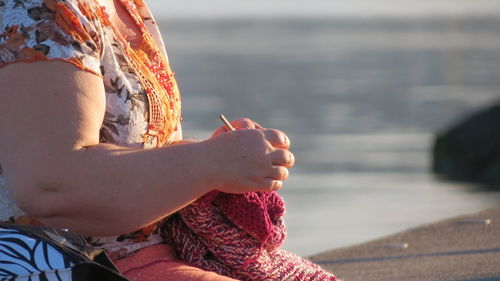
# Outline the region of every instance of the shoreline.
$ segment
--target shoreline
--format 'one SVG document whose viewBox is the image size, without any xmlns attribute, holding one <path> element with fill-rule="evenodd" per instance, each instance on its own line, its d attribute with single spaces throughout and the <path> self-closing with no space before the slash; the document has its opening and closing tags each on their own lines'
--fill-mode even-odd
<svg viewBox="0 0 500 281">
<path fill-rule="evenodd" d="M 378 281 L 403 281 L 423 280 L 430 281 L 446 280 L 453 281 L 489 281 L 500 280 L 500 238 L 500 207 L 468 215 L 460 216 L 417 227 L 378 239 L 347 247 L 326 251 L 308 257 L 340 278 L 351 281 L 363 280 Z"/>
</svg>

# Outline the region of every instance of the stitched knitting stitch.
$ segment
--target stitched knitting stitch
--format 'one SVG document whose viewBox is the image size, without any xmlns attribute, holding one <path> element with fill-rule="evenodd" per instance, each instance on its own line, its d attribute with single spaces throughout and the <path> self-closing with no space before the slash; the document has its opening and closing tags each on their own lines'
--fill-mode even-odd
<svg viewBox="0 0 500 281">
<path fill-rule="evenodd" d="M 254 192 L 243 194 L 229 194 L 213 191 L 184 208 L 164 222 L 162 226 L 162 235 L 176 250 L 179 258 L 195 266 L 233 278 L 243 280 L 280 280 L 301 281 L 324 280 L 337 281 L 336 277 L 307 260 L 280 248 L 286 236 L 286 230 L 283 220 L 285 209 L 283 199 L 275 192 L 268 193 Z"/>
</svg>

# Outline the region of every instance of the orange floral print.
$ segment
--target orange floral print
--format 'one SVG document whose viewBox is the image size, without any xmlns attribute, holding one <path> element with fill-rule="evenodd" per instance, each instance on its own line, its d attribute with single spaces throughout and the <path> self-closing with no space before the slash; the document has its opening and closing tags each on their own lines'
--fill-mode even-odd
<svg viewBox="0 0 500 281">
<path fill-rule="evenodd" d="M 83 63 L 83 62 L 80 58 L 76 57 L 74 57 L 70 59 L 69 60 L 77 65 L 82 65 Z"/>
<path fill-rule="evenodd" d="M 47 56 L 42 52 L 33 48 L 25 47 L 21 49 L 21 51 L 25 58 L 25 60 L 33 61 L 46 60 L 47 58 Z"/>
<path fill-rule="evenodd" d="M 81 23 L 79 19 L 64 3 L 56 0 L 43 0 L 48 9 L 53 11 L 55 14 L 56 22 L 65 32 L 74 37 L 80 42 L 84 42 L 91 39 L 87 32 Z"/>
<path fill-rule="evenodd" d="M 23 35 L 19 33 L 14 33 L 16 34 L 9 35 L 7 40 L 7 44 L 14 48 L 18 48 L 24 44 L 25 42 L 26 37 Z"/>
<path fill-rule="evenodd" d="M 19 26 L 17 25 L 11 25 L 13 26 L 8 26 L 5 31 L 5 32 L 1 34 L 1 37 L 6 36 L 8 37 L 14 35 L 12 34 L 16 34 L 19 28 Z"/>
</svg>

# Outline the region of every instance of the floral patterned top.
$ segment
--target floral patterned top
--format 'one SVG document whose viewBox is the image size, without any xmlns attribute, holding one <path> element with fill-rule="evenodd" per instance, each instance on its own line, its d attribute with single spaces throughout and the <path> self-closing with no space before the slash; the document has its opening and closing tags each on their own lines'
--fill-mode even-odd
<svg viewBox="0 0 500 281">
<path fill-rule="evenodd" d="M 52 60 L 68 62 L 81 69 L 102 77 L 106 96 L 106 107 L 104 121 L 100 130 L 100 142 L 136 148 L 149 148 L 167 145 L 180 137 L 180 96 L 174 75 L 170 68 L 159 31 L 148 8 L 142 0 L 118 0 L 131 16 L 143 36 L 140 45 L 133 48 L 109 18 L 103 0 L 0 0 L 0 68 L 13 63 Z M 144 247 L 162 242 L 156 230 L 156 224 L 136 232 L 116 237 L 92 238 L 94 244 L 104 247 L 113 258 L 118 258 Z M 0 167 L 0 220 L 33 224 L 8 196 L 8 183 L 1 177 L 2 171 Z"/>
</svg>

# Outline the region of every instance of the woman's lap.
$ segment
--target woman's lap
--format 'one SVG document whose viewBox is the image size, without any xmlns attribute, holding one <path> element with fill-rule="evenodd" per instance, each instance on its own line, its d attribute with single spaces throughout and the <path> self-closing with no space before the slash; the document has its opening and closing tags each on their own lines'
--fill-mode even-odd
<svg viewBox="0 0 500 281">
<path fill-rule="evenodd" d="M 206 271 L 186 264 L 176 259 L 174 251 L 170 246 L 162 244 L 153 246 L 143 249 L 128 257 L 114 261 L 117 268 L 128 278 L 133 281 L 189 281 L 193 280 L 200 281 L 234 281 L 235 279 L 219 275 L 213 272 Z"/>
</svg>

